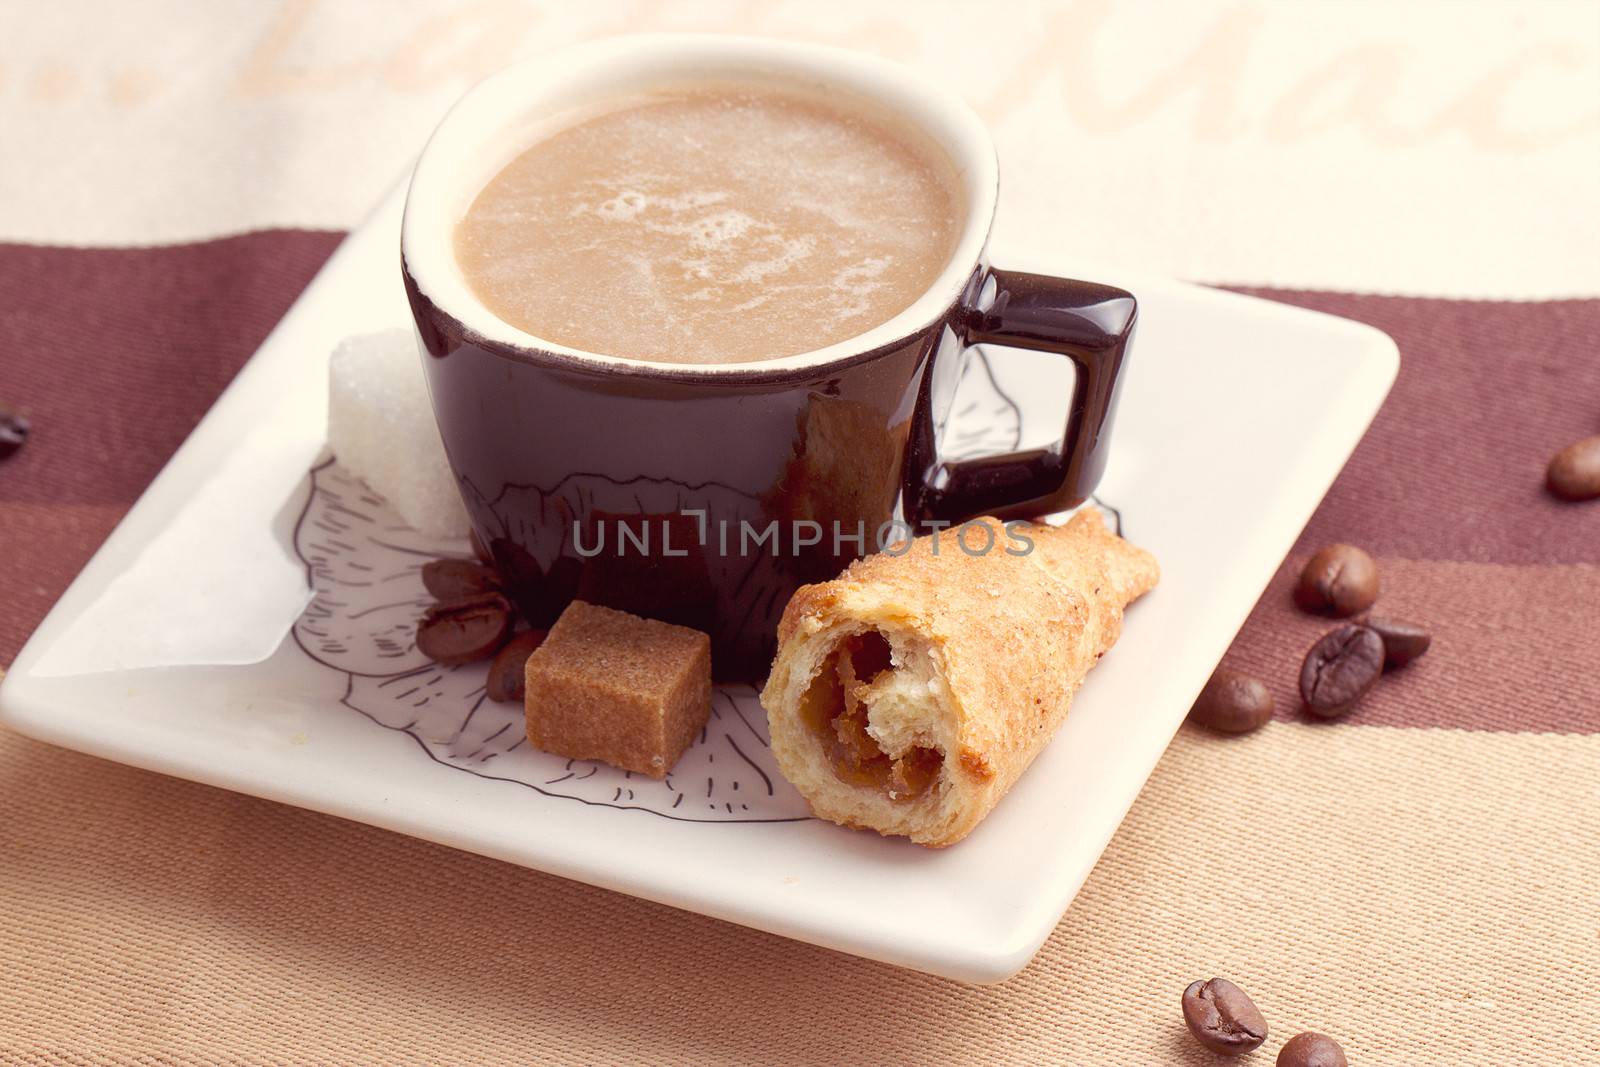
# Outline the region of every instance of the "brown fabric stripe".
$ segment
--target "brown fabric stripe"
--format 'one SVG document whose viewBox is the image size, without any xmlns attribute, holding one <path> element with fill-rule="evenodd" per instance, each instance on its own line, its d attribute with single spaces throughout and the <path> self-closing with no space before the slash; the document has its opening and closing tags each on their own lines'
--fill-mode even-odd
<svg viewBox="0 0 1600 1067">
<path fill-rule="evenodd" d="M 340 233 L 276 230 L 192 244 L 128 249 L 87 249 L 0 244 L 0 403 L 26 413 L 34 424 L 28 445 L 0 467 L 0 503 L 131 505 L 342 239 Z"/>
<path fill-rule="evenodd" d="M 268 231 L 195 244 L 137 249 L 87 249 L 0 245 L 0 318 L 7 341 L 0 359 L 0 402 L 24 409 L 34 420 L 34 440 L 0 467 L 0 600 L 9 606 L 0 623 L 0 663 L 9 663 L 47 609 L 337 244 L 336 232 Z M 1372 322 L 1396 336 L 1405 357 L 1395 392 L 1301 540 L 1302 552 L 1328 540 L 1348 539 L 1395 559 L 1572 564 L 1600 560 L 1600 508 L 1558 504 L 1539 490 L 1540 470 L 1552 444 L 1592 431 L 1600 421 L 1600 300 L 1513 304 L 1254 290 L 1261 295 Z M 1441 648 L 1413 676 L 1387 686 L 1349 721 L 1501 729 L 1593 730 L 1593 658 L 1580 649 L 1565 666 L 1531 624 L 1552 625 L 1551 603 L 1582 623 L 1600 619 L 1600 610 L 1569 595 L 1588 579 L 1539 581 L 1492 568 L 1455 574 L 1489 586 L 1473 595 L 1442 582 L 1411 614 L 1441 631 Z M 1280 593 L 1291 571 L 1287 565 L 1242 635 L 1236 658 L 1268 675 L 1291 715 L 1294 666 L 1318 624 L 1287 612 Z M 1475 697 L 1443 668 L 1459 650 L 1472 650 L 1478 631 L 1450 614 L 1493 596 L 1507 636 L 1486 655 L 1459 666 L 1464 678 L 1487 672 Z M 1543 676 L 1488 670 L 1503 654 L 1512 664 L 1543 663 Z M 1434 694 L 1421 680 L 1434 673 L 1453 679 Z M 1515 681 L 1534 690 L 1518 704 L 1507 693 Z M 1552 588 L 1547 605 L 1532 602 L 1535 586 Z M 1402 588 L 1385 563 L 1391 597 Z M 1446 457 L 1433 459 L 1440 442 L 1451 442 Z"/>
<path fill-rule="evenodd" d="M 127 509 L 125 505 L 113 504 L 94 505 L 76 504 L 43 505 L 0 501 L 0 605 L 0 666 L 9 663 L 58 598 L 106 538 Z"/>
<path fill-rule="evenodd" d="M 1434 634 L 1433 648 L 1410 667 L 1386 674 L 1350 715 L 1339 721 L 1344 724 L 1600 734 L 1600 645 L 1594 620 L 1600 600 L 1600 566 L 1581 564 L 1542 567 L 1380 558 L 1381 595 L 1373 614 L 1418 623 Z M 1301 709 L 1296 683 L 1302 659 L 1313 642 L 1340 621 L 1305 614 L 1292 605 L 1291 592 L 1304 556 L 1287 559 L 1224 658 L 1224 665 L 1259 676 L 1273 690 L 1279 720 L 1311 721 Z"/>
<path fill-rule="evenodd" d="M 1390 397 L 1302 537 L 1299 548 L 1308 553 L 1331 541 L 1358 542 L 1376 555 L 1502 563 L 1600 563 L 1600 506 L 1562 503 L 1542 491 L 1545 464 L 1559 447 L 1600 431 L 1600 299 L 1523 302 L 1460 301 L 1336 293 L 1254 289 L 1249 293 L 1369 323 L 1393 336 L 1401 352 L 1401 369 Z M 1600 628 L 1599 605 L 1588 616 Z"/>
</svg>

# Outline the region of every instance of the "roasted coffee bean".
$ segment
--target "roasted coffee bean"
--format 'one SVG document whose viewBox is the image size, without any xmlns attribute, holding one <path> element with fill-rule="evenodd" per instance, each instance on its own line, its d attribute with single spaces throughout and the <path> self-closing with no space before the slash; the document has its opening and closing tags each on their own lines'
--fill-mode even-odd
<svg viewBox="0 0 1600 1067">
<path fill-rule="evenodd" d="M 22 447 L 26 440 L 30 429 L 30 421 L 23 416 L 0 406 L 0 459 L 5 459 Z"/>
<path fill-rule="evenodd" d="M 1348 1062 L 1340 1045 L 1330 1037 L 1314 1032 L 1303 1032 L 1291 1038 L 1280 1050 L 1276 1059 L 1276 1067 L 1348 1067 Z"/>
<path fill-rule="evenodd" d="M 1227 1055 L 1238 1055 L 1252 1050 L 1263 1044 L 1269 1030 L 1265 1019 L 1247 995 L 1233 983 L 1221 978 L 1214 978 L 1208 981 L 1196 981 L 1186 988 L 1182 997 L 1182 1009 L 1186 1024 L 1196 1040 L 1210 1050 Z"/>
<path fill-rule="evenodd" d="M 1309 651 L 1303 663 L 1299 680 L 1300 693 L 1307 709 L 1321 718 L 1335 718 L 1347 713 L 1372 686 L 1381 674 L 1385 658 L 1384 642 L 1375 631 L 1362 625 L 1346 624 L 1323 636 Z"/>
<path fill-rule="evenodd" d="M 1600 435 L 1595 435 L 1571 444 L 1556 454 L 1548 465 L 1546 483 L 1548 490 L 1557 497 L 1572 501 L 1588 500 L 1600 497 Z"/>
<path fill-rule="evenodd" d="M 425 564 L 422 569 L 422 580 L 427 591 L 440 601 L 451 601 L 498 591 L 501 585 L 494 570 L 481 564 L 459 559 L 438 559 Z"/>
<path fill-rule="evenodd" d="M 438 604 L 428 611 L 419 623 L 416 635 L 416 647 L 431 660 L 444 665 L 456 665 L 490 658 L 506 643 L 512 624 L 512 614 L 509 602 L 497 594 L 489 594 Z"/>
<path fill-rule="evenodd" d="M 495 702 L 522 702 L 525 694 L 525 669 L 528 658 L 543 642 L 548 632 L 543 630 L 529 630 L 516 635 L 497 653 L 490 667 L 487 682 L 487 696 Z"/>
<path fill-rule="evenodd" d="M 1431 647 L 1431 635 L 1420 627 L 1398 621 L 1375 618 L 1370 618 L 1363 624 L 1378 634 L 1383 643 L 1385 652 L 1384 669 L 1389 670 L 1403 667 L 1424 654 Z"/>
<path fill-rule="evenodd" d="M 1376 600 L 1379 589 L 1378 572 L 1373 558 L 1360 548 L 1346 544 L 1334 544 L 1321 549 L 1308 562 L 1301 573 L 1295 592 L 1296 603 L 1306 611 L 1344 617 L 1369 609 Z"/>
<path fill-rule="evenodd" d="M 1189 713 L 1190 720 L 1215 731 L 1232 734 L 1241 734 L 1256 730 L 1271 719 L 1274 708 L 1274 700 L 1269 690 L 1259 679 L 1220 667 L 1210 678 Z"/>
</svg>

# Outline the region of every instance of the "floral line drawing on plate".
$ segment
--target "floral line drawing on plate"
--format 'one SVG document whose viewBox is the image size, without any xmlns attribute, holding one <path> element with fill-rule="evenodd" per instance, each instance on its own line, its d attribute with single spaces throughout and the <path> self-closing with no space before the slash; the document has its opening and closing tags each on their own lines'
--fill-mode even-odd
<svg viewBox="0 0 1600 1067">
<path fill-rule="evenodd" d="M 805 803 L 775 768 L 767 735 L 765 715 L 751 686 L 718 686 L 707 724 L 667 777 L 659 781 L 592 761 L 571 760 L 536 750 L 527 744 L 522 707 L 487 700 L 485 662 L 449 667 L 429 662 L 413 645 L 415 625 L 431 601 L 420 579 L 421 565 L 437 557 L 471 558 L 464 545 L 432 542 L 403 525 L 379 496 L 329 458 L 310 471 L 311 490 L 294 532 L 294 548 L 305 566 L 314 596 L 292 630 L 295 642 L 306 655 L 347 678 L 341 704 L 382 727 L 407 734 L 432 761 L 479 777 L 514 783 L 553 797 L 697 822 L 775 822 L 809 818 Z"/>
<path fill-rule="evenodd" d="M 431 662 L 414 647 L 414 628 L 432 599 L 421 584 L 421 566 L 437 557 L 472 558 L 467 544 L 433 541 L 404 525 L 379 495 L 328 457 L 309 471 L 310 489 L 293 531 L 293 545 L 314 596 L 291 631 L 296 645 L 314 661 L 346 678 L 341 704 L 379 726 L 408 735 L 433 762 L 482 778 L 520 785 L 547 796 L 692 822 L 787 822 L 811 818 L 805 802 L 779 772 L 770 750 L 765 714 L 751 685 L 717 686 L 707 725 L 664 780 L 655 780 L 594 761 L 573 760 L 536 750 L 526 742 L 523 707 L 489 701 L 485 690 L 487 663 L 447 667 Z M 962 453 L 1013 450 L 1022 438 L 1022 408 L 999 389 L 982 352 L 965 365 L 950 427 L 952 448 Z"/>
</svg>

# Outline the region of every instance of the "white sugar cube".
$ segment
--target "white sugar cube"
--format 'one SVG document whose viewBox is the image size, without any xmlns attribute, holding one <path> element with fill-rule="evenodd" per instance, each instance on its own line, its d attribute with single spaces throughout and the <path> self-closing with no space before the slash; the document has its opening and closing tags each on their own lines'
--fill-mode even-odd
<svg viewBox="0 0 1600 1067">
<path fill-rule="evenodd" d="M 353 336 L 342 341 L 331 355 L 328 442 L 338 462 L 388 501 L 406 524 L 429 538 L 465 538 L 468 530 L 467 516 L 445 455 L 426 388 L 416 340 L 409 331 L 397 329 Z"/>
</svg>

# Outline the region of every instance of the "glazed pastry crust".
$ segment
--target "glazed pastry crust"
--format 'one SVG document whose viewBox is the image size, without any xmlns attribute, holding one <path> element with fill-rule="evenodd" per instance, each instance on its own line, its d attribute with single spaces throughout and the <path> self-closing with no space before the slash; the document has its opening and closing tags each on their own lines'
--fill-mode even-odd
<svg viewBox="0 0 1600 1067">
<path fill-rule="evenodd" d="M 1061 527 L 1023 525 L 1014 528 L 1035 545 L 1029 554 L 1011 554 L 1006 548 L 1021 549 L 997 519 L 974 520 L 996 538 L 994 550 L 973 556 L 958 548 L 954 531 L 943 531 L 935 553 L 933 538 L 917 538 L 903 554 L 880 553 L 857 562 L 834 581 L 802 587 L 789 602 L 780 624 L 778 655 L 762 695 L 778 765 L 819 817 L 940 848 L 961 840 L 984 818 L 1054 735 L 1086 673 L 1119 637 L 1125 605 L 1156 586 L 1160 572 L 1154 557 L 1107 530 L 1099 512 L 1089 507 Z M 819 702 L 842 700 L 865 704 L 869 733 L 890 760 L 917 746 L 936 748 L 943 758 L 932 784 L 913 796 L 839 773 Z M 865 682 L 854 679 L 845 649 L 875 630 L 892 648 L 893 668 Z M 976 549 L 984 543 L 983 531 L 971 529 L 965 542 Z"/>
</svg>

